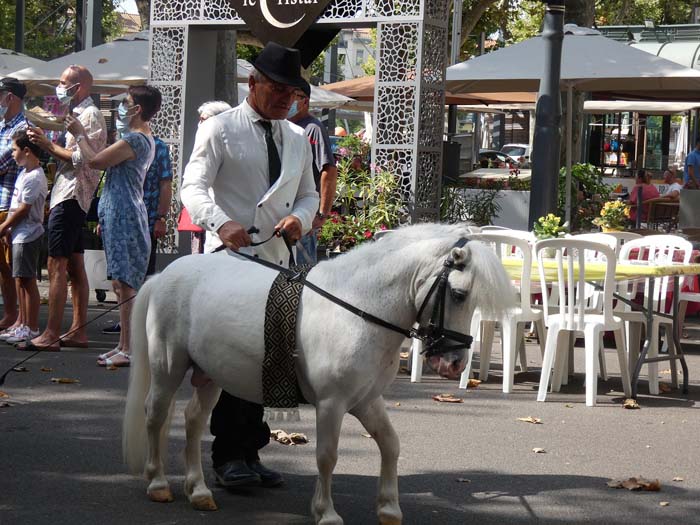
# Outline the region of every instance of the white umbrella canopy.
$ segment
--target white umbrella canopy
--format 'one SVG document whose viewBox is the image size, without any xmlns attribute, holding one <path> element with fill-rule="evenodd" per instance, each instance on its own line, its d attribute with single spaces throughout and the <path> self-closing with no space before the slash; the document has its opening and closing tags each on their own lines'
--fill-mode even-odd
<svg viewBox="0 0 700 525">
<path fill-rule="evenodd" d="M 18 52 L 2 48 L 0 48 L 0 77 L 4 77 L 11 76 L 12 73 L 20 69 L 35 66 L 39 66 L 46 63 L 43 61 Z"/>
<path fill-rule="evenodd" d="M 311 88 L 311 95 L 309 107 L 316 110 L 327 109 L 334 109 L 354 104 L 356 100 L 335 93 L 324 90 L 312 85 Z M 249 94 L 249 89 L 247 83 L 241 83 L 238 84 L 238 98 L 239 102 L 243 101 Z"/>
<path fill-rule="evenodd" d="M 700 72 L 634 48 L 603 36 L 597 31 L 567 24 L 563 42 L 561 66 L 561 89 L 571 87 L 577 91 L 590 92 L 609 92 L 630 97 L 693 100 L 700 99 Z M 452 66 L 447 69 L 447 88 L 454 93 L 465 93 L 499 91 L 538 91 L 544 68 L 544 61 L 535 57 L 544 57 L 546 42 L 538 36 Z"/>
</svg>

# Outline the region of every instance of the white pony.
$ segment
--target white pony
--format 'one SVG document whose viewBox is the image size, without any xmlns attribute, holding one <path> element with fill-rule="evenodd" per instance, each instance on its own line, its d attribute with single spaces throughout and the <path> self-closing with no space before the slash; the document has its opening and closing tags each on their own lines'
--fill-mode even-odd
<svg viewBox="0 0 700 525">
<path fill-rule="evenodd" d="M 233 395 L 253 402 L 262 403 L 261 369 L 264 352 L 264 322 L 267 294 L 277 272 L 225 251 L 213 255 L 183 257 L 146 283 L 138 295 L 133 311 L 131 369 L 123 431 L 123 454 L 133 472 L 144 472 L 149 482 L 147 493 L 152 501 L 172 501 L 172 495 L 164 473 L 163 458 L 174 394 L 189 368 L 196 365 L 214 381 L 196 388 L 186 409 L 185 492 L 192 506 L 199 510 L 216 510 L 216 505 L 203 478 L 200 441 L 208 417 L 222 388 Z M 346 411 L 355 416 L 376 440 L 382 458 L 377 509 L 380 523 L 401 523 L 402 515 L 398 500 L 397 462 L 400 443 L 387 415 L 382 394 L 397 373 L 402 335 L 363 319 L 305 287 L 300 300 L 296 339 L 298 350 L 296 371 L 303 395 L 316 409 L 318 480 L 311 507 L 316 523 L 334 524 L 343 522 L 334 509 L 331 494 L 331 476 L 336 463 L 341 422 Z M 393 324 L 410 330 L 420 307 L 449 255 L 457 265 L 448 278 L 449 289 L 445 299 L 445 327 L 466 334 L 475 307 L 494 314 L 503 313 L 514 304 L 513 286 L 494 253 L 482 243 L 470 242 L 462 248 L 454 247 L 456 241 L 470 234 L 466 226 L 425 224 L 402 228 L 377 242 L 365 244 L 340 257 L 316 265 L 306 279 L 347 302 Z M 464 349 L 431 358 L 431 365 L 446 377 L 457 378 L 465 366 Z M 432 298 L 420 321 L 424 325 L 432 308 Z"/>
</svg>

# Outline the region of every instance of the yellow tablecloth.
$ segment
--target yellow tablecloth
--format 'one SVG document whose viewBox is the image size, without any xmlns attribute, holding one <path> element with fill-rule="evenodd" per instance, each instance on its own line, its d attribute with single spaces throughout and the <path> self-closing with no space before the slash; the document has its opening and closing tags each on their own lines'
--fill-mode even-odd
<svg viewBox="0 0 700 525">
<path fill-rule="evenodd" d="M 639 278 L 681 275 L 693 275 L 700 274 L 700 264 L 695 263 L 691 264 L 673 263 L 661 265 L 633 264 L 620 264 L 616 265 L 615 280 L 620 281 Z M 599 281 L 605 278 L 606 264 L 595 262 L 587 262 L 585 266 L 585 273 L 584 278 L 588 281 Z M 522 259 L 514 258 L 505 258 L 501 261 L 509 276 L 513 279 L 520 279 L 522 268 Z M 545 278 L 548 282 L 557 280 L 557 265 L 555 261 L 544 260 Z M 534 282 L 539 280 L 539 270 L 536 262 L 531 268 L 531 278 Z M 574 265 L 575 278 L 578 278 L 578 266 Z"/>
</svg>

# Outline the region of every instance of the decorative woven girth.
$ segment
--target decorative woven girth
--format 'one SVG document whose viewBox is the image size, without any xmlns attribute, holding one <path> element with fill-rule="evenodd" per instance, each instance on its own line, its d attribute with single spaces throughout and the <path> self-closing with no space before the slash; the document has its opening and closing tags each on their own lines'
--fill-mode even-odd
<svg viewBox="0 0 700 525">
<path fill-rule="evenodd" d="M 296 281 L 289 281 L 287 277 L 280 273 L 272 284 L 266 304 L 264 332 L 265 352 L 262 370 L 263 402 L 265 409 L 264 419 L 268 421 L 281 420 L 299 420 L 298 403 L 303 400 L 300 393 L 295 371 L 297 313 L 303 285 Z M 299 266 L 292 269 L 304 278 L 312 266 Z"/>
</svg>

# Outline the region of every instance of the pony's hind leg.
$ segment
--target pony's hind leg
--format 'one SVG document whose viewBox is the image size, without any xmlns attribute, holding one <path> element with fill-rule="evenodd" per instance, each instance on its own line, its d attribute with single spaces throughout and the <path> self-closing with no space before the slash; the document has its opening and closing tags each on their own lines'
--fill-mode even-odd
<svg viewBox="0 0 700 525">
<path fill-rule="evenodd" d="M 172 502 L 173 498 L 164 470 L 163 452 L 166 448 L 169 420 L 175 393 L 185 374 L 187 366 L 182 367 L 172 363 L 169 371 L 157 369 L 153 366 L 154 360 L 151 360 L 152 372 L 151 386 L 145 403 L 148 451 L 145 469 L 146 478 L 150 482 L 147 491 L 148 498 L 156 502 Z"/>
<path fill-rule="evenodd" d="M 312 512 L 317 524 L 322 525 L 342 525 L 343 520 L 336 512 L 333 505 L 331 490 L 332 474 L 337 461 L 337 451 L 340 432 L 344 412 L 334 401 L 329 400 L 317 404 L 316 411 L 317 443 L 316 452 L 317 464 L 319 472 L 314 495 L 312 501 Z"/>
<path fill-rule="evenodd" d="M 211 381 L 195 389 L 194 394 L 185 410 L 186 428 L 186 438 L 185 459 L 186 469 L 185 492 L 191 504 L 196 510 L 207 511 L 217 510 L 217 506 L 210 491 L 206 485 L 202 468 L 201 453 L 201 439 L 208 417 L 219 397 L 221 390 Z"/>
<path fill-rule="evenodd" d="M 381 466 L 377 504 L 377 513 L 379 521 L 382 525 L 391 524 L 399 524 L 403 521 L 398 499 L 398 488 L 397 465 L 400 445 L 398 437 L 390 421 L 386 410 L 384 400 L 381 396 L 359 406 L 350 411 L 362 424 L 370 435 L 375 439 L 381 454 Z"/>
</svg>

